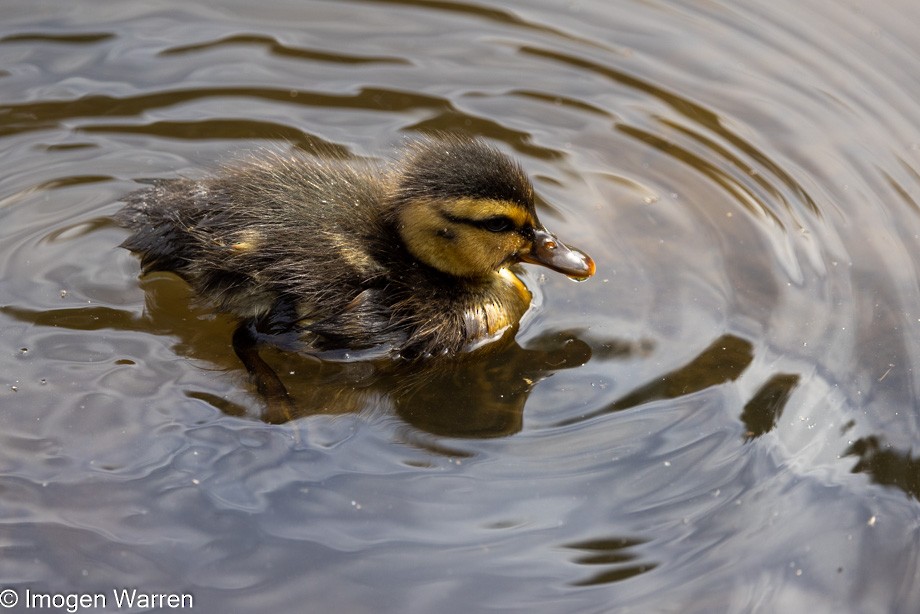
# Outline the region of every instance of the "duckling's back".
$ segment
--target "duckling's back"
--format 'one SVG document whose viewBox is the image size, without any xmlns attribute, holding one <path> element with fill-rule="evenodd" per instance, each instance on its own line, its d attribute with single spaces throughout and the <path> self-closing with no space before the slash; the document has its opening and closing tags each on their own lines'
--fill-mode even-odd
<svg viewBox="0 0 920 614">
<path fill-rule="evenodd" d="M 270 155 L 256 161 L 227 169 L 218 175 L 198 181 L 184 179 L 159 181 L 126 197 L 126 206 L 115 216 L 118 223 L 134 231 L 121 245 L 140 256 L 143 270 L 171 270 L 186 279 L 201 297 L 221 309 L 243 317 L 258 317 L 282 308 L 296 312 L 288 316 L 304 321 L 319 320 L 339 311 L 383 271 L 373 249 L 384 227 L 385 186 L 366 168 L 299 155 Z"/>
</svg>

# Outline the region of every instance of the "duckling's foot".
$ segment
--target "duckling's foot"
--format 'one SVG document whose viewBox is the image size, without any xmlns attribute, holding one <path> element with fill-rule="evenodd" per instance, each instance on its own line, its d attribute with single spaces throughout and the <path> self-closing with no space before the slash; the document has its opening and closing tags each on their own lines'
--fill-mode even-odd
<svg viewBox="0 0 920 614">
<path fill-rule="evenodd" d="M 232 343 L 235 352 L 249 373 L 259 395 L 265 400 L 267 407 L 261 419 L 269 423 L 281 424 L 290 421 L 294 415 L 294 407 L 293 402 L 285 386 L 273 369 L 261 357 L 258 352 L 258 342 L 250 321 L 242 321 L 233 334 Z"/>
</svg>

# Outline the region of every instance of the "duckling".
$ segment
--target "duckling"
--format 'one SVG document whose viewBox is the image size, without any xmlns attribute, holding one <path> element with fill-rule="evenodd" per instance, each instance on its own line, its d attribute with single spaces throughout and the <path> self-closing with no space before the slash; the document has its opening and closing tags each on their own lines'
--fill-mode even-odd
<svg viewBox="0 0 920 614">
<path fill-rule="evenodd" d="M 201 180 L 165 179 L 127 195 L 115 221 L 133 232 L 121 245 L 140 256 L 142 271 L 170 270 L 186 280 L 198 296 L 218 310 L 238 316 L 244 324 L 264 334 L 296 337 L 298 349 L 315 354 L 374 349 L 408 359 L 464 352 L 482 346 L 514 329 L 531 302 L 531 294 L 509 267 L 520 262 L 542 265 L 578 280 L 592 276 L 596 266 L 589 256 L 562 243 L 538 221 L 532 185 L 517 162 L 478 139 L 439 137 L 409 143 L 400 161 L 387 168 L 301 154 L 270 153 Z M 240 358 L 244 357 L 239 347 L 254 339 L 242 333 L 233 339 Z"/>
</svg>

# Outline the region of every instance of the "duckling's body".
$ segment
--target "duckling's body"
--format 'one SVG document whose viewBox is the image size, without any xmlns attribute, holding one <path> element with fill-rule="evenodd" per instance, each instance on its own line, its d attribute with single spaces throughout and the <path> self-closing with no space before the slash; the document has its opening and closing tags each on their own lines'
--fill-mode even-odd
<svg viewBox="0 0 920 614">
<path fill-rule="evenodd" d="M 197 294 L 220 310 L 237 315 L 267 333 L 296 333 L 305 350 L 314 351 L 380 348 L 408 357 L 463 351 L 496 337 L 517 323 L 529 305 L 530 292 L 506 267 L 522 260 L 544 264 L 573 276 L 588 277 L 595 267 L 588 257 L 559 243 L 537 222 L 531 185 L 518 166 L 504 155 L 476 140 L 429 140 L 410 147 L 404 160 L 390 171 L 301 155 L 270 155 L 204 180 L 168 180 L 129 195 L 116 219 L 134 232 L 122 245 L 140 256 L 144 271 L 168 270 L 186 279 Z"/>
</svg>

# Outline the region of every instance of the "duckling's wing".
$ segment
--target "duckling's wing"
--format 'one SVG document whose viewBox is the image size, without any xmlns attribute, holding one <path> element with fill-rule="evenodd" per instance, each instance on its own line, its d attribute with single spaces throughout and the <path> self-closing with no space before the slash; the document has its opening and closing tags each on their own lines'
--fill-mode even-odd
<svg viewBox="0 0 920 614">
<path fill-rule="evenodd" d="M 378 346 L 398 348 L 404 344 L 407 335 L 404 330 L 392 325 L 392 311 L 386 305 L 386 288 L 369 288 L 362 291 L 340 311 L 306 326 L 305 329 L 318 337 L 312 344 L 319 349 L 330 349 L 347 348 L 360 349 Z"/>
</svg>

